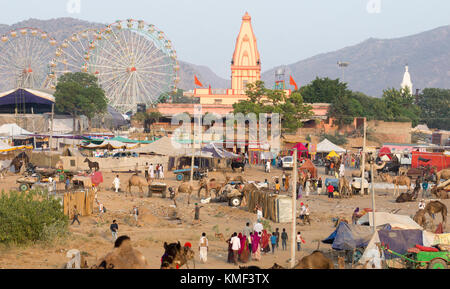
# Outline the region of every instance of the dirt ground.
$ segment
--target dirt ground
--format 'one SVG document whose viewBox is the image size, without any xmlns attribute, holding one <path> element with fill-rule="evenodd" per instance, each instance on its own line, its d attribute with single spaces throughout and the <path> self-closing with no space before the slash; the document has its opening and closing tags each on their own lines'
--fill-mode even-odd
<svg viewBox="0 0 450 289">
<path fill-rule="evenodd" d="M 180 221 L 172 221 L 168 217 L 174 209 L 170 207 L 174 202 L 169 199 L 163 199 L 160 194 L 154 194 L 152 198 L 137 198 L 138 189 L 133 187 L 134 197 L 125 197 L 123 193 L 115 193 L 111 188 L 115 174 L 104 172 L 104 181 L 98 194 L 98 198 L 107 209 L 102 221 L 95 216 L 80 217 L 81 225 L 75 224 L 70 226 L 71 236 L 66 240 L 47 245 L 35 245 L 24 248 L 16 247 L 8 248 L 0 247 L 0 268 L 61 268 L 67 261 L 66 252 L 71 249 L 78 249 L 85 255 L 90 266 L 96 264 L 98 260 L 112 249 L 113 245 L 109 226 L 114 218 L 118 221 L 119 235 L 128 235 L 136 248 L 144 254 L 152 268 L 156 269 L 160 267 L 160 259 L 164 252 L 163 243 L 180 241 L 182 245 L 186 242 L 192 243 L 195 253 L 195 268 L 236 269 L 237 266 L 227 263 L 227 242 L 215 238 L 215 231 L 222 233 L 227 240 L 233 232 L 241 232 L 247 222 L 256 222 L 256 214 L 248 212 L 243 208 L 232 208 L 226 203 L 216 203 L 204 204 L 200 214 L 201 224 L 193 224 L 194 203 L 199 201 L 196 192 L 191 196 L 191 204 L 187 205 L 187 195 L 180 195 L 177 200 L 177 213 Z M 301 232 L 306 242 L 300 252 L 296 252 L 296 260 L 317 249 L 318 240 L 324 240 L 335 228 L 332 219 L 339 216 L 351 220 L 352 211 L 357 207 L 364 208 L 371 208 L 371 196 L 355 196 L 349 199 L 328 199 L 326 195 L 311 195 L 297 202 L 298 207 L 301 201 L 309 205 L 311 212 L 311 225 L 297 225 L 296 230 Z M 412 215 L 418 210 L 418 202 L 395 204 L 392 192 L 376 191 L 376 210 L 390 212 L 400 208 L 399 214 Z M 273 253 L 263 254 L 260 262 L 250 261 L 244 266 L 255 265 L 264 268 L 271 267 L 275 262 L 283 266 L 287 266 L 290 258 L 290 240 L 288 240 L 288 250 L 282 252 L 281 247 Z M 246 180 L 261 181 L 282 175 L 282 170 L 272 169 L 270 174 L 264 172 L 263 167 L 253 167 L 245 171 L 243 175 Z M 206 233 L 209 240 L 208 262 L 204 265 L 199 261 L 198 244 L 202 232 Z M 1 181 L 0 190 L 17 189 L 16 179 L 19 177 L 11 174 Z M 282 224 L 270 222 L 271 229 L 279 228 L 280 233 L 284 227 L 291 238 L 291 223 Z M 167 171 L 165 183 L 176 188 L 178 184 L 173 173 Z M 140 208 L 139 222 L 137 227 L 131 213 L 134 204 Z M 125 190 L 125 183 L 132 174 L 120 174 L 121 190 Z M 223 173 L 213 172 L 209 175 L 224 181 L 225 177 Z M 329 244 L 320 244 L 320 249 L 324 251 L 332 250 Z M 319 174 L 325 179 L 323 168 L 318 168 Z M 228 172 L 229 177 L 242 174 Z M 446 205 L 450 207 L 450 200 L 442 200 Z M 347 170 L 346 174 L 350 176 L 352 171 Z M 449 232 L 448 223 L 444 231 Z M 442 220 L 439 214 L 436 220 Z M 189 268 L 194 268 L 191 262 Z M 195 182 L 195 190 L 198 182 Z"/>
</svg>

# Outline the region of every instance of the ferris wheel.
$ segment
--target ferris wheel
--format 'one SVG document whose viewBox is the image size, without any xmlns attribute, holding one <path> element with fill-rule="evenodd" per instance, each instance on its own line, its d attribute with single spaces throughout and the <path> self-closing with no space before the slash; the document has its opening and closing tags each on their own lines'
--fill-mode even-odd
<svg viewBox="0 0 450 289">
<path fill-rule="evenodd" d="M 136 111 L 137 104 L 144 103 L 148 105 L 156 102 L 163 93 L 174 91 L 179 80 L 178 74 L 179 66 L 176 53 L 172 46 L 171 41 L 167 39 L 163 32 L 154 26 L 148 24 L 141 20 L 128 19 L 124 21 L 117 21 L 103 30 L 102 35 L 93 42 L 85 58 L 87 62 L 86 71 L 94 74 L 98 77 L 100 86 L 104 89 L 110 105 L 122 112 Z"/>
<path fill-rule="evenodd" d="M 0 46 L 0 90 L 6 90 L 20 87 L 25 88 L 44 88 L 48 80 L 49 68 L 48 64 L 54 54 L 54 47 L 57 43 L 55 39 L 51 37 L 47 33 L 36 28 L 28 28 L 28 27 L 11 31 L 1 37 Z"/>
<path fill-rule="evenodd" d="M 87 71 L 87 66 L 86 62 L 89 57 L 88 54 L 89 48 L 93 48 L 93 41 L 101 37 L 101 32 L 97 29 L 87 29 L 74 34 L 70 37 L 64 40 L 58 48 L 57 48 L 53 58 L 50 63 L 50 76 L 51 80 L 50 88 L 54 88 L 58 78 L 62 75 L 66 73 L 83 71 Z"/>
</svg>

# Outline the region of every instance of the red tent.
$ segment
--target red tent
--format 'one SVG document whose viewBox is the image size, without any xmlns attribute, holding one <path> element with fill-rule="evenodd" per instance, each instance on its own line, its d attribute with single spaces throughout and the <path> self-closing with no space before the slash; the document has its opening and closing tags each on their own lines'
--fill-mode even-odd
<svg viewBox="0 0 450 289">
<path fill-rule="evenodd" d="M 317 178 L 317 170 L 315 166 L 314 165 L 311 160 L 307 159 L 306 158 L 305 162 L 299 169 L 300 172 L 308 170 L 311 174 L 312 179 L 313 178 Z"/>
<path fill-rule="evenodd" d="M 379 156 L 381 157 L 385 155 L 386 155 L 390 158 L 388 159 L 392 159 L 392 154 L 391 150 L 387 147 L 382 147 L 379 152 Z"/>
<path fill-rule="evenodd" d="M 303 152 L 305 152 L 307 156 L 308 154 L 308 148 L 306 148 L 303 144 L 299 142 L 300 143 L 298 143 L 294 146 L 293 146 L 291 150 L 290 155 L 293 155 L 293 150 L 296 149 L 297 149 L 297 158 L 300 159 Z"/>
</svg>

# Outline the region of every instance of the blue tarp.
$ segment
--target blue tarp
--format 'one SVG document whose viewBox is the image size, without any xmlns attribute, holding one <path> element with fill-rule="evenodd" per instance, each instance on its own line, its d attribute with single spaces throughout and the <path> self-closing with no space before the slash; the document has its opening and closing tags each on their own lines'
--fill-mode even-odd
<svg viewBox="0 0 450 289">
<path fill-rule="evenodd" d="M 393 251 L 400 254 L 406 254 L 408 249 L 413 247 L 417 244 L 419 245 L 423 245 L 423 234 L 422 230 L 379 230 L 378 233 L 381 244 L 383 244 Z M 385 259 L 399 258 L 396 256 L 390 256 L 392 255 L 385 252 Z"/>
<path fill-rule="evenodd" d="M 336 250 L 351 250 L 367 246 L 373 234 L 371 227 L 365 226 L 353 225 L 341 222 L 333 233 L 321 242 L 328 244 L 332 244 L 332 248 Z"/>
</svg>

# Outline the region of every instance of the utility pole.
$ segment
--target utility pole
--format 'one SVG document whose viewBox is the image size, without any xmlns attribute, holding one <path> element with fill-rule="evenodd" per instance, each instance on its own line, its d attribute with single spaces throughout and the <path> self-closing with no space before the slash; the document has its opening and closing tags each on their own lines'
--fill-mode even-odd
<svg viewBox="0 0 450 289">
<path fill-rule="evenodd" d="M 372 190 L 372 212 L 373 230 L 374 234 L 376 230 L 375 215 L 375 199 L 374 182 L 374 168 L 373 170 L 374 165 L 374 161 L 373 156 L 371 160 L 370 159 L 371 167 L 371 182 Z"/>
<path fill-rule="evenodd" d="M 53 123 L 54 125 L 54 103 L 52 103 L 51 118 L 51 128 L 50 135 L 49 148 L 51 152 L 52 150 L 53 133 L 54 126 Z"/>
<path fill-rule="evenodd" d="M 293 154 L 293 159 L 294 165 L 292 181 L 293 182 L 292 189 L 293 187 L 292 194 L 292 212 L 291 243 L 291 269 L 294 268 L 296 262 L 295 258 L 296 242 L 296 205 L 297 177 L 297 150 L 295 147 Z"/>
<path fill-rule="evenodd" d="M 361 179 L 361 189 L 360 191 L 362 196 L 364 193 L 364 185 L 365 175 L 365 161 L 366 143 L 366 118 L 364 118 L 364 122 L 363 129 L 364 133 L 363 140 L 363 144 L 362 159 L 361 166 L 362 164 Z"/>
</svg>

